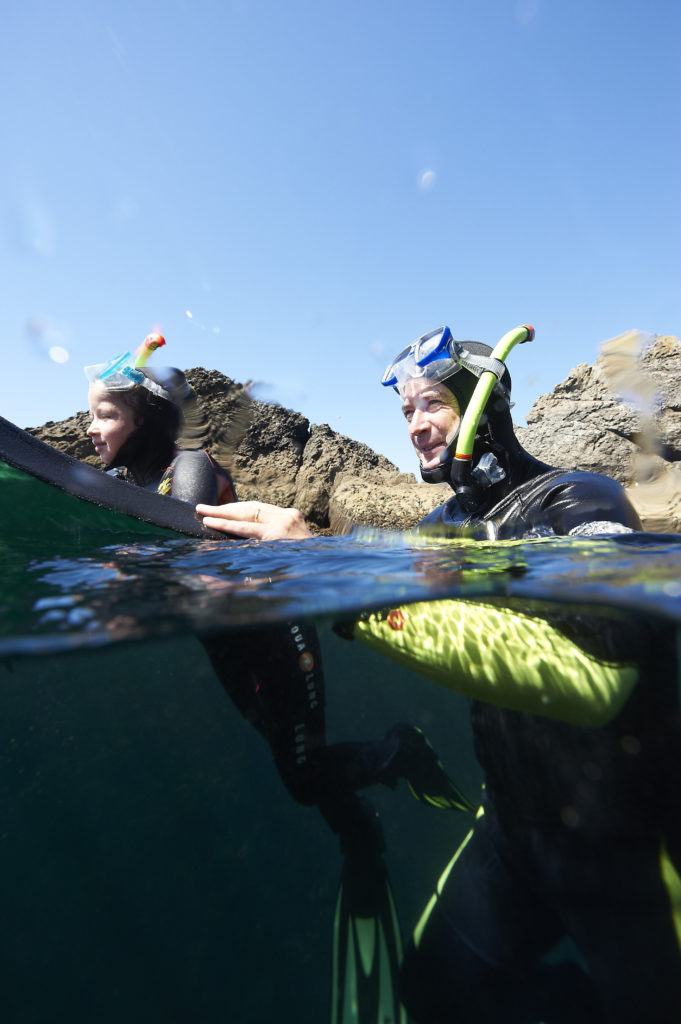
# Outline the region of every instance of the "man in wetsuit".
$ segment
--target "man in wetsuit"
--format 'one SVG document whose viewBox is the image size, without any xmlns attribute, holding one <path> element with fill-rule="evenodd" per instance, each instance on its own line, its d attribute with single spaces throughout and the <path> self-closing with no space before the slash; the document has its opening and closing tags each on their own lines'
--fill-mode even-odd
<svg viewBox="0 0 681 1024">
<path fill-rule="evenodd" d="M 532 608 L 510 602 L 434 602 L 364 618 L 354 626 L 354 636 L 472 699 L 471 711 L 476 750 L 486 778 L 482 806 L 470 835 L 448 864 L 416 928 L 402 969 L 403 999 L 412 1018 L 420 1024 L 558 1024 L 598 1022 L 671 1024 L 681 1019 L 681 962 L 673 905 L 680 892 L 681 832 L 677 807 L 681 781 L 681 749 L 675 629 L 593 608 Z M 550 536 L 613 537 L 642 529 L 621 487 L 606 476 L 551 468 L 526 453 L 515 436 L 510 413 L 511 375 L 487 345 L 455 341 L 448 329 L 439 329 L 405 349 L 387 370 L 382 383 L 397 390 L 425 482 L 449 482 L 455 494 L 420 524 L 425 536 L 504 539 Z M 296 511 L 248 504 L 218 508 L 199 507 L 210 527 L 263 539 L 310 535 Z M 497 381 L 476 422 L 464 421 L 474 438 L 465 473 L 456 462 L 456 444 L 466 410 L 474 409 L 478 383 L 484 373 L 493 373 Z M 580 956 L 556 958 L 554 946 L 569 937 Z M 510 640 L 516 635 L 518 655 L 510 659 Z"/>
<path fill-rule="evenodd" d="M 669 889 L 678 848 L 677 802 L 681 746 L 673 630 L 582 608 L 581 612 L 542 612 L 545 624 L 593 658 L 593 678 L 601 665 L 636 666 L 636 676 L 620 672 L 621 690 L 606 712 L 592 710 L 590 687 L 575 688 L 568 721 L 548 717 L 540 699 L 515 694 L 514 666 L 496 701 L 472 700 L 472 720 L 476 749 L 486 780 L 482 807 L 473 830 L 438 883 L 437 892 L 418 925 L 403 964 L 403 999 L 417 1022 L 545 1022 L 593 1021 L 670 1022 L 681 1019 L 681 963 Z M 553 469 L 530 456 L 515 437 L 510 412 L 510 375 L 488 347 L 474 342 L 456 342 L 446 327 L 415 342 L 390 365 L 382 382 L 397 389 L 425 482 L 449 482 L 456 494 L 422 521 L 423 530 L 501 539 L 560 535 L 581 536 L 608 535 L 640 530 L 640 522 L 620 486 L 606 476 Z M 472 457 L 465 473 L 454 459 L 461 422 L 483 373 L 492 371 L 498 379 L 476 426 Z M 468 607 L 482 646 L 493 646 L 496 609 L 474 605 Z M 572 960 L 550 963 L 544 956 L 567 935 L 577 947 L 585 967 Z M 559 686 L 570 688 L 569 673 L 557 658 L 551 670 Z M 461 685 L 455 677 L 447 684 L 476 696 L 476 680 Z"/>
</svg>

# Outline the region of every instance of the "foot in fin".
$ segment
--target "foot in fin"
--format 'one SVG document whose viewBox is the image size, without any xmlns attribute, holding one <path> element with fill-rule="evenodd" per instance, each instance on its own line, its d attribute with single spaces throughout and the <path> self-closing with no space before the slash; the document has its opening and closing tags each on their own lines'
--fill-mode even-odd
<svg viewBox="0 0 681 1024">
<path fill-rule="evenodd" d="M 398 744 L 397 751 L 391 759 L 381 780 L 394 788 L 399 778 L 405 779 L 413 795 L 417 800 L 439 808 L 452 809 L 473 813 L 475 809 L 473 805 L 449 777 L 435 751 L 421 730 L 415 726 L 405 723 L 399 723 L 389 731 L 386 738 L 394 738 Z"/>
<path fill-rule="evenodd" d="M 398 995 L 398 977 L 402 954 L 401 936 L 397 914 L 383 858 L 373 846 L 363 852 L 354 844 L 352 852 L 345 855 L 334 919 L 333 954 L 332 1024 L 407 1024 L 407 1017 Z"/>
</svg>

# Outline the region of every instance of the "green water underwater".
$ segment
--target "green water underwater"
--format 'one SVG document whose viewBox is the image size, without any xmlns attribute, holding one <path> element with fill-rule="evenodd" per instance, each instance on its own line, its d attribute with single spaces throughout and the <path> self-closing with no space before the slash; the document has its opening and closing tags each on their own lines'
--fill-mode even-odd
<svg viewBox="0 0 681 1024">
<path fill-rule="evenodd" d="M 0 845 L 3 868 L 1 950 L 4 1019 L 28 1021 L 168 1021 L 313 1022 L 330 1019 L 332 926 L 341 862 L 338 841 L 315 808 L 296 805 L 279 779 L 266 743 L 240 715 L 221 687 L 198 640 L 187 636 L 53 655 L 3 660 L 0 750 L 2 761 L 3 815 Z M 380 738 L 396 721 L 410 721 L 423 729 L 462 788 L 472 795 L 479 791 L 479 771 L 472 752 L 467 702 L 356 644 L 341 639 L 320 622 L 327 691 L 327 740 Z M 376 785 L 366 792 L 380 812 L 388 848 L 385 857 L 405 937 L 432 892 L 434 881 L 469 827 L 465 815 L 428 807 L 414 800 L 403 781 L 394 791 Z"/>
<path fill-rule="evenodd" d="M 396 722 L 410 722 L 423 730 L 454 780 L 475 803 L 482 777 L 474 752 L 468 699 L 335 632 L 333 626 L 361 610 L 444 597 L 478 599 L 493 595 L 620 610 L 633 621 L 648 615 L 676 630 L 681 619 L 681 544 L 673 536 L 642 536 L 635 540 L 414 546 L 409 538 L 386 535 L 268 545 L 176 540 L 69 546 L 63 552 L 3 543 L 4 584 L 0 606 L 0 783 L 3 797 L 0 830 L 2 1007 L 5 1021 L 117 1024 L 122 1021 L 317 1024 L 331 1020 L 332 933 L 342 858 L 338 841 L 316 807 L 296 804 L 278 775 L 268 745 L 226 695 L 196 634 L 202 630 L 231 631 L 306 618 L 318 627 L 324 668 L 327 742 L 380 739 Z M 364 792 L 379 811 L 387 845 L 385 860 L 406 943 L 437 881 L 471 824 L 467 815 L 418 803 L 402 780 L 394 791 L 376 784 Z M 560 955 L 577 955 L 566 945 Z"/>
</svg>

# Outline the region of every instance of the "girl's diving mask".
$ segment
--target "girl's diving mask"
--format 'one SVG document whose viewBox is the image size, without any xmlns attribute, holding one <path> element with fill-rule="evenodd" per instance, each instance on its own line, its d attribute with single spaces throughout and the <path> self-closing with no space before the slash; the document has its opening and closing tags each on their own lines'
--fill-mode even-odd
<svg viewBox="0 0 681 1024">
<path fill-rule="evenodd" d="M 499 380 L 504 371 L 504 365 L 498 359 L 470 353 L 465 348 L 466 343 L 455 340 L 448 326 L 443 326 L 422 336 L 399 353 L 386 369 L 381 382 L 383 386 L 395 388 L 399 392 L 408 380 L 423 377 L 436 382 L 442 381 L 454 375 L 461 369 L 466 369 L 477 377 L 486 371 L 491 371 Z"/>
<path fill-rule="evenodd" d="M 157 380 L 146 374 L 143 369 L 152 353 L 165 344 L 165 340 L 161 334 L 154 333 L 147 336 L 134 354 L 128 351 L 116 356 L 107 363 L 95 364 L 84 367 L 84 372 L 90 384 L 98 379 L 108 391 L 130 390 L 136 386 L 141 386 L 158 396 L 168 401 L 177 402 L 182 396 L 176 395 L 174 387 L 166 387 Z M 160 372 L 153 374 L 155 378 L 161 376 Z"/>
</svg>

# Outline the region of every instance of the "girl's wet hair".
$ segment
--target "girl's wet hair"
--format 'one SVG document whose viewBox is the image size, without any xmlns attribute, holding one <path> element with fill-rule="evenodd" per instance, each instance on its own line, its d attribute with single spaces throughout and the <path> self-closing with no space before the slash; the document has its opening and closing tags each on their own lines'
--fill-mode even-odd
<svg viewBox="0 0 681 1024">
<path fill-rule="evenodd" d="M 137 426 L 133 433 L 120 448 L 110 467 L 134 465 L 136 474 L 143 478 L 151 479 L 164 471 L 173 459 L 176 443 L 182 429 L 183 417 L 181 406 L 174 401 L 165 399 L 143 387 L 139 386 L 117 392 L 119 397 L 134 413 Z M 168 388 L 176 384 L 179 391 L 190 391 L 184 374 L 178 370 L 172 370 L 173 380 L 167 380 L 168 370 L 164 374 L 163 387 Z M 156 380 L 156 375 L 145 369 L 144 374 Z"/>
</svg>

